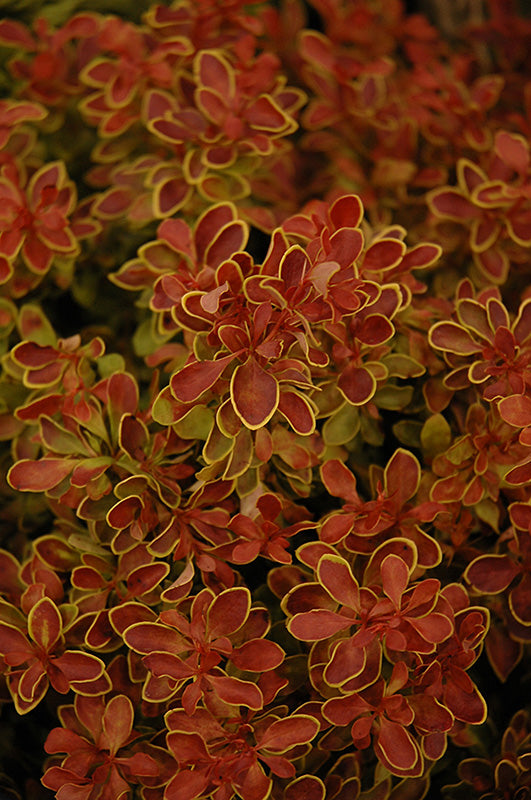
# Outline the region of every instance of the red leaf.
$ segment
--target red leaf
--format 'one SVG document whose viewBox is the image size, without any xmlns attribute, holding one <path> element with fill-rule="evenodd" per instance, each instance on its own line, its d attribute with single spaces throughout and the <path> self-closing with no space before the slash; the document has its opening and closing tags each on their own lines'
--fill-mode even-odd
<svg viewBox="0 0 531 800">
<path fill-rule="evenodd" d="M 339 632 L 351 627 L 354 621 L 331 611 L 324 609 L 313 609 L 311 611 L 295 615 L 287 624 L 288 629 L 293 636 L 299 640 L 312 642 L 324 640 L 334 635 Z"/>
<path fill-rule="evenodd" d="M 438 216 L 444 218 L 448 218 L 460 222 L 473 218 L 479 215 L 480 211 L 466 198 L 456 189 L 445 189 L 437 190 L 428 197 L 428 202 L 433 212 Z"/>
<path fill-rule="evenodd" d="M 397 509 L 401 509 L 417 492 L 419 486 L 421 474 L 421 470 L 419 462 L 413 454 L 399 447 L 395 452 L 386 466 L 384 473 L 384 479 L 388 497 L 394 501 Z"/>
<path fill-rule="evenodd" d="M 361 326 L 356 332 L 356 338 L 364 344 L 371 346 L 376 346 L 384 343 L 392 337 L 395 331 L 393 324 L 387 318 L 381 314 L 370 314 L 364 320 Z"/>
<path fill-rule="evenodd" d="M 76 464 L 74 460 L 44 458 L 38 461 L 27 459 L 19 461 L 10 468 L 7 478 L 12 488 L 20 491 L 45 492 L 55 487 L 72 472 Z"/>
<path fill-rule="evenodd" d="M 58 609 L 53 601 L 47 597 L 43 597 L 40 601 L 35 604 L 28 615 L 28 631 L 33 641 L 47 653 L 53 650 L 62 633 L 62 619 Z"/>
<path fill-rule="evenodd" d="M 529 147 L 525 139 L 520 135 L 503 131 L 497 131 L 495 138 L 495 152 L 505 164 L 520 174 L 526 175 L 530 159 L 529 151 Z"/>
<path fill-rule="evenodd" d="M 496 555 L 482 555 L 475 559 L 465 570 L 464 576 L 478 591 L 488 594 L 496 594 L 507 589 L 515 577 L 520 573 L 520 569 L 516 563 L 506 555 Z"/>
<path fill-rule="evenodd" d="M 357 483 L 354 475 L 342 462 L 337 459 L 333 459 L 325 462 L 321 468 L 321 474 L 322 480 L 327 490 L 332 496 L 339 497 L 352 504 L 361 503 L 357 490 Z"/>
<path fill-rule="evenodd" d="M 163 677 L 168 677 L 179 682 L 192 678 L 195 674 L 194 668 L 184 661 L 179 656 L 166 652 L 154 652 L 145 656 L 142 660 L 143 665 L 158 678 Z"/>
<path fill-rule="evenodd" d="M 349 228 L 342 228 L 330 236 L 330 246 L 326 254 L 328 262 L 336 262 L 342 268 L 351 266 L 359 256 L 363 246 L 363 236 L 360 230 Z"/>
<path fill-rule="evenodd" d="M 105 666 L 101 660 L 95 655 L 76 650 L 66 650 L 62 655 L 54 659 L 53 663 L 55 667 L 59 669 L 69 683 L 82 683 L 95 680 L 103 674 Z"/>
<path fill-rule="evenodd" d="M 269 95 L 262 94 L 248 105 L 245 111 L 245 118 L 250 125 L 255 129 L 275 132 L 284 129 L 289 123 L 289 119 Z"/>
<path fill-rule="evenodd" d="M 337 199 L 332 205 L 329 213 L 330 219 L 336 229 L 344 227 L 356 228 L 362 220 L 364 211 L 362 203 L 358 195 L 346 195 Z"/>
<path fill-rule="evenodd" d="M 270 793 L 272 782 L 270 777 L 266 776 L 260 764 L 255 761 L 250 766 L 248 770 L 244 773 L 244 779 L 240 782 L 235 782 L 238 789 L 238 795 L 244 800 L 266 800 Z"/>
<path fill-rule="evenodd" d="M 275 378 L 264 370 L 252 356 L 245 363 L 238 366 L 233 374 L 231 382 L 231 397 L 234 409 L 247 427 L 251 429 L 256 429 L 265 425 L 271 418 L 277 409 L 279 401 L 279 385 Z"/>
<path fill-rule="evenodd" d="M 17 628 L 4 622 L 0 621 L 0 655 L 4 656 L 7 664 L 11 666 L 19 666 L 26 661 L 34 656 L 33 650 L 32 646 L 24 634 Z"/>
<path fill-rule="evenodd" d="M 166 652 L 178 654 L 189 649 L 190 644 L 173 629 L 163 625 L 156 623 L 145 622 L 134 625 L 127 629 L 123 634 L 124 640 L 129 647 L 139 653 L 144 654 L 148 654 L 154 652 Z"/>
<path fill-rule="evenodd" d="M 285 790 L 285 800 L 325 800 L 326 794 L 326 788 L 320 778 L 309 775 L 302 775 L 288 785 Z"/>
<path fill-rule="evenodd" d="M 531 482 L 531 460 L 525 463 L 515 467 L 505 474 L 505 480 L 508 484 L 516 486 L 527 484 Z"/>
<path fill-rule="evenodd" d="M 398 556 L 394 554 L 390 554 L 383 559 L 380 567 L 382 579 L 383 590 L 393 603 L 396 609 L 400 609 L 402 596 L 409 582 L 409 569 L 403 560 Z"/>
<path fill-rule="evenodd" d="M 406 246 L 402 241 L 389 238 L 377 241 L 370 245 L 367 250 L 363 262 L 363 269 L 372 271 L 387 270 L 399 264 L 406 250 Z"/>
<path fill-rule="evenodd" d="M 444 695 L 444 703 L 456 718 L 463 722 L 471 724 L 480 724 L 485 721 L 487 714 L 487 708 L 486 703 L 473 683 L 470 691 L 466 691 L 458 684 L 457 680 L 453 679 L 447 683 Z"/>
<path fill-rule="evenodd" d="M 499 403 L 498 408 L 500 415 L 504 421 L 513 426 L 521 428 L 531 425 L 531 398 L 526 395 L 510 395 L 512 396 L 502 398 Z"/>
<path fill-rule="evenodd" d="M 274 642 L 261 639 L 253 639 L 234 649 L 230 657 L 230 661 L 239 669 L 252 672 L 263 672 L 268 671 L 277 667 L 284 661 L 285 654 L 281 647 Z"/>
<path fill-rule="evenodd" d="M 212 637 L 229 636 L 239 629 L 245 622 L 249 614 L 251 602 L 250 593 L 245 587 L 233 587 L 222 592 L 214 598 L 208 609 L 207 616 L 207 625 L 209 632 Z"/>
<path fill-rule="evenodd" d="M 219 94 L 219 96 L 228 100 L 233 96 L 235 87 L 235 81 L 232 68 L 227 60 L 213 51 L 203 51 L 198 56 L 196 64 L 197 74 L 201 85 L 212 89 Z"/>
<path fill-rule="evenodd" d="M 209 784 L 209 780 L 204 770 L 197 768 L 180 770 L 168 784 L 164 792 L 165 800 L 194 800 L 203 796 L 205 790 Z"/>
<path fill-rule="evenodd" d="M 408 617 L 408 622 L 428 643 L 439 643 L 444 641 L 450 637 L 454 631 L 451 620 L 443 614 L 436 613 L 432 613 L 426 616 L 418 618 L 412 617 Z"/>
<path fill-rule="evenodd" d="M 15 346 L 12 354 L 15 361 L 25 368 L 32 369 L 50 365 L 57 359 L 58 355 L 57 351 L 54 347 L 48 346 L 40 346 L 33 342 L 23 342 Z"/>
<path fill-rule="evenodd" d="M 168 216 L 177 212 L 184 204 L 188 198 L 190 193 L 190 188 L 183 178 L 169 178 L 157 184 L 153 196 L 153 205 L 155 216 L 158 218 Z"/>
<path fill-rule="evenodd" d="M 30 52 L 35 50 L 35 43 L 24 25 L 15 21 L 5 19 L 0 22 L 0 41 L 8 46 L 15 47 L 19 47 Z"/>
<path fill-rule="evenodd" d="M 190 731 L 171 731 L 166 737 L 168 746 L 179 764 L 208 762 L 210 758 L 204 739 L 197 733 Z"/>
<path fill-rule="evenodd" d="M 233 677 L 225 676 L 215 676 L 209 673 L 206 679 L 217 695 L 222 701 L 231 705 L 242 705 L 248 708 L 255 709 L 260 709 L 263 707 L 264 699 L 260 690 L 256 684 L 249 681 L 244 681 Z"/>
<path fill-rule="evenodd" d="M 130 699 L 123 695 L 116 695 L 106 702 L 105 709 L 102 721 L 102 735 L 100 740 L 103 747 L 109 751 L 112 756 L 125 744 L 129 737 L 132 729 L 134 717 L 134 712 L 132 703 Z"/>
<path fill-rule="evenodd" d="M 357 367 L 351 363 L 342 372 L 338 380 L 338 386 L 342 393 L 349 402 L 355 406 L 362 405 L 368 402 L 375 393 L 377 384 L 375 379 L 371 372 L 364 368 Z"/>
<path fill-rule="evenodd" d="M 127 587 L 129 596 L 140 597 L 153 590 L 166 577 L 170 570 L 169 564 L 161 562 L 138 567 L 130 573 L 127 579 Z"/>
<path fill-rule="evenodd" d="M 510 593 L 509 598 L 509 606 L 514 616 L 520 624 L 527 626 L 531 626 L 531 575 L 526 571 L 520 580 Z"/>
<path fill-rule="evenodd" d="M 429 330 L 429 340 L 431 345 L 438 349 L 462 355 L 471 355 L 482 351 L 482 346 L 476 342 L 466 330 L 455 322 L 438 322 Z"/>
<path fill-rule="evenodd" d="M 109 525 L 118 530 L 126 529 L 139 515 L 144 505 L 140 497 L 133 495 L 117 502 L 109 511 L 106 518 Z"/>
<path fill-rule="evenodd" d="M 409 733 L 403 726 L 384 717 L 380 717 L 380 729 L 374 747 L 376 755 L 393 774 L 406 775 L 412 777 L 421 775 L 423 770 L 423 759 L 417 744 Z"/>
<path fill-rule="evenodd" d="M 279 268 L 279 274 L 286 288 L 297 287 L 301 285 L 308 265 L 308 257 L 305 251 L 299 245 L 294 245 L 286 251 L 282 258 Z"/>
<path fill-rule="evenodd" d="M 221 229 L 214 238 L 210 237 L 210 242 L 206 250 L 204 258 L 206 263 L 213 268 L 217 268 L 220 264 L 229 259 L 244 248 L 248 237 L 248 227 L 246 223 L 240 220 L 236 220 L 231 222 Z"/>
<path fill-rule="evenodd" d="M 309 401 L 294 391 L 281 391 L 279 399 L 278 409 L 286 418 L 295 432 L 301 435 L 310 435 L 315 429 L 315 416 Z"/>
<path fill-rule="evenodd" d="M 320 583 L 335 600 L 340 604 L 357 611 L 360 611 L 360 595 L 358 582 L 353 575 L 350 567 L 347 561 L 338 556 L 330 555 L 324 555 L 319 562 L 317 572 Z"/>
<path fill-rule="evenodd" d="M 415 715 L 414 723 L 417 730 L 424 732 L 441 732 L 450 730 L 453 724 L 453 715 L 435 698 L 426 694 L 412 694 L 408 696 L 408 703 L 413 710 Z"/>
<path fill-rule="evenodd" d="M 300 714 L 274 721 L 267 729 L 259 740 L 258 745 L 260 749 L 264 749 L 278 753 L 285 752 L 293 747 L 310 742 L 315 736 L 319 730 L 319 724 L 316 718 Z"/>
<path fill-rule="evenodd" d="M 338 643 L 334 650 L 332 658 L 325 669 L 323 675 L 326 682 L 331 686 L 339 686 L 362 673 L 366 663 L 366 653 L 364 648 L 357 642 L 356 638 L 349 638 Z"/>
<path fill-rule="evenodd" d="M 226 368 L 235 358 L 235 354 L 231 354 L 215 361 L 203 361 L 190 363 L 173 375 L 170 382 L 172 393 L 177 400 L 186 403 L 190 403 L 198 399 L 204 392 L 212 387 L 221 376 Z"/>
</svg>

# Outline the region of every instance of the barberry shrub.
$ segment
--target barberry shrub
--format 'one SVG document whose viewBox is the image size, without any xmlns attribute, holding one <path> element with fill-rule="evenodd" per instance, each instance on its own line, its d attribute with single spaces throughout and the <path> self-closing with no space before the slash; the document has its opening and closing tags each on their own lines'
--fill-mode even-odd
<svg viewBox="0 0 531 800">
<path fill-rule="evenodd" d="M 522 800 L 531 794 L 530 654 L 531 632 L 531 90 L 531 23 L 511 1 L 489 0 L 461 20 L 411 13 L 400 0 L 183 0 L 100 9 L 26 3 L 0 23 L 0 797 L 19 800 L 418 800 L 431 795 L 456 800 Z"/>
</svg>

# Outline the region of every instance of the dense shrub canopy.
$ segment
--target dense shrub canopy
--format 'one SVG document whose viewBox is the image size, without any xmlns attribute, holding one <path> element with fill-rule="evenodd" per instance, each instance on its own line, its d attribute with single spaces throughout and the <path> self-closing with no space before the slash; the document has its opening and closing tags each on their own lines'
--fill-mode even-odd
<svg viewBox="0 0 531 800">
<path fill-rule="evenodd" d="M 508 0 L 463 5 L 462 16 L 414 13 L 398 0 L 184 0 L 132 9 L 125 0 L 113 10 L 91 4 L 22 4 L 0 23 L 0 455 L 2 466 L 0 532 L 0 797 L 23 800 L 421 800 L 430 793 L 451 800 L 524 800 L 531 795 L 531 710 L 529 692 L 531 625 L 531 22 Z"/>
</svg>

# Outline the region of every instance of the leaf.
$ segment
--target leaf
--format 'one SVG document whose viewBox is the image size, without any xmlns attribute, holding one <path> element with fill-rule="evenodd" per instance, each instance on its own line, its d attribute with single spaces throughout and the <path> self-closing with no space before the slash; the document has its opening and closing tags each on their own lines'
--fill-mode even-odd
<svg viewBox="0 0 531 800">
<path fill-rule="evenodd" d="M 211 637 L 229 636 L 241 628 L 247 619 L 251 605 L 251 598 L 249 590 L 243 587 L 233 587 L 222 592 L 214 598 L 208 609 L 207 616 L 207 626 Z"/>
<path fill-rule="evenodd" d="M 375 753 L 392 774 L 407 775 L 413 777 L 421 775 L 423 770 L 423 759 L 418 746 L 409 732 L 400 724 L 381 716 L 380 721 L 380 729 L 374 744 Z"/>
<path fill-rule="evenodd" d="M 406 251 L 406 245 L 401 241 L 389 238 L 384 238 L 375 242 L 368 247 L 365 254 L 363 262 L 363 269 L 371 271 L 385 270 L 390 269 L 400 263 L 401 260 Z"/>
<path fill-rule="evenodd" d="M 522 428 L 531 425 L 531 397 L 524 395 L 513 395 L 503 398 L 499 401 L 498 408 L 500 415 L 505 422 L 515 427 Z"/>
<path fill-rule="evenodd" d="M 255 130 L 276 132 L 281 131 L 290 126 L 290 119 L 273 99 L 272 97 L 266 94 L 262 94 L 250 102 L 245 110 L 245 119 Z"/>
<path fill-rule="evenodd" d="M 340 686 L 349 680 L 360 675 L 364 670 L 366 663 L 366 651 L 355 638 L 349 638 L 339 642 L 335 648 L 331 659 L 324 670 L 323 677 L 327 684 L 331 686 Z"/>
<path fill-rule="evenodd" d="M 457 679 L 458 670 L 454 669 L 453 679 L 447 683 L 444 694 L 444 705 L 449 709 L 456 719 L 469 724 L 482 724 L 485 720 L 487 716 L 487 706 L 483 698 L 474 684 L 470 681 L 472 688 L 468 691 L 461 687 Z M 469 677 L 463 672 L 463 677 Z"/>
<path fill-rule="evenodd" d="M 28 630 L 29 634 L 35 643 L 46 653 L 51 652 L 61 636 L 62 632 L 62 618 L 54 602 L 49 597 L 44 597 L 33 606 L 28 616 Z"/>
<path fill-rule="evenodd" d="M 395 329 L 392 323 L 382 314 L 370 314 L 364 319 L 362 324 L 356 332 L 356 338 L 361 342 L 366 345 L 373 347 L 380 345 L 388 341 L 395 334 Z"/>
<path fill-rule="evenodd" d="M 480 215 L 480 210 L 456 189 L 448 188 L 443 189 L 438 189 L 428 195 L 428 203 L 432 211 L 436 216 L 453 220 L 457 222 L 462 222 Z"/>
<path fill-rule="evenodd" d="M 19 47 L 24 50 L 31 52 L 35 50 L 36 45 L 25 25 L 13 20 L 4 19 L 0 23 L 0 41 L 5 45 L 9 47 Z"/>
<path fill-rule="evenodd" d="M 505 475 L 505 481 L 512 486 L 519 486 L 531 483 L 531 461 L 528 461 L 509 470 Z"/>
<path fill-rule="evenodd" d="M 67 455 L 84 455 L 88 456 L 92 454 L 82 439 L 80 434 L 76 435 L 58 424 L 48 416 L 42 415 L 39 420 L 42 439 L 47 448 L 55 453 Z"/>
<path fill-rule="evenodd" d="M 264 702 L 264 698 L 259 688 L 255 683 L 228 676 L 216 676 L 209 673 L 206 679 L 217 695 L 223 702 L 232 705 L 241 705 L 254 710 L 262 709 Z"/>
<path fill-rule="evenodd" d="M 44 458 L 37 461 L 24 459 L 14 464 L 8 472 L 7 479 L 12 488 L 21 491 L 45 492 L 55 487 L 70 474 L 76 465 L 76 461 L 63 459 Z"/>
<path fill-rule="evenodd" d="M 453 717 L 446 707 L 439 702 L 436 698 L 427 694 L 415 693 L 408 696 L 408 704 L 413 710 L 415 715 L 414 724 L 416 729 L 423 732 L 442 732 L 450 730 L 454 722 Z"/>
<path fill-rule="evenodd" d="M 324 609 L 313 609 L 308 612 L 297 614 L 288 621 L 287 627 L 292 636 L 302 641 L 314 642 L 323 640 L 335 635 L 337 633 L 351 627 L 353 620 L 340 615 L 334 612 Z"/>
<path fill-rule="evenodd" d="M 487 554 L 478 557 L 467 567 L 464 573 L 464 578 L 471 583 L 474 588 L 478 591 L 487 594 L 496 594 L 506 590 L 515 578 L 521 572 L 519 567 L 509 556 L 503 555 Z"/>
<path fill-rule="evenodd" d="M 172 628 L 156 623 L 145 622 L 133 625 L 124 631 L 123 636 L 126 645 L 140 654 L 148 654 L 152 652 L 165 652 L 177 654 L 190 649 L 190 644 L 179 634 Z"/>
<path fill-rule="evenodd" d="M 417 492 L 420 483 L 421 473 L 420 465 L 416 457 L 408 451 L 402 448 L 398 448 L 393 455 L 387 465 L 384 471 L 384 481 L 388 497 L 394 501 L 397 510 L 402 508 Z"/>
<path fill-rule="evenodd" d="M 15 346 L 12 353 L 14 360 L 22 366 L 28 369 L 35 369 L 52 364 L 58 358 L 58 353 L 54 347 L 49 345 L 42 345 L 32 342 L 22 342 Z"/>
<path fill-rule="evenodd" d="M 100 677 L 103 673 L 105 669 L 105 665 L 96 655 L 77 650 L 66 650 L 62 655 L 54 659 L 53 664 L 64 676 L 69 683 L 73 683 L 80 684 L 93 681 Z"/>
<path fill-rule="evenodd" d="M 362 250 L 363 244 L 363 236 L 360 230 L 349 228 L 342 228 L 333 233 L 330 239 L 330 245 L 327 251 L 327 262 L 337 263 L 340 268 L 348 267 L 355 263 Z M 312 279 L 314 278 L 315 272 L 315 267 L 312 267 Z"/>
<path fill-rule="evenodd" d="M 286 418 L 295 432 L 300 435 L 309 435 L 314 432 L 316 423 L 315 418 L 315 414 L 309 401 L 297 392 L 284 390 L 280 392 L 278 409 Z"/>
<path fill-rule="evenodd" d="M 435 323 L 429 331 L 429 340 L 431 345 L 436 348 L 444 351 L 448 351 L 460 355 L 471 355 L 481 352 L 482 346 L 473 339 L 466 329 L 454 322 L 443 322 Z"/>
<path fill-rule="evenodd" d="M 171 780 L 166 787 L 164 793 L 164 800 L 196 800 L 203 796 L 205 790 L 209 784 L 209 780 L 204 770 L 199 768 L 190 769 L 186 768 L 179 771 Z M 172 741 L 168 739 L 168 745 Z"/>
<path fill-rule="evenodd" d="M 215 361 L 198 361 L 188 364 L 172 376 L 170 381 L 171 391 L 174 397 L 178 400 L 185 403 L 190 403 L 196 400 L 206 391 L 211 388 L 221 376 L 226 368 L 235 358 L 235 354 L 231 354 Z"/>
<path fill-rule="evenodd" d="M 325 800 L 326 794 L 326 789 L 325 785 L 319 777 L 308 775 L 302 775 L 291 781 L 285 790 L 285 800 Z"/>
<path fill-rule="evenodd" d="M 422 637 L 426 641 L 430 643 L 439 643 L 445 641 L 453 634 L 454 630 L 451 620 L 443 614 L 435 613 L 431 613 L 427 616 L 418 618 L 410 616 L 408 622 Z"/>
<path fill-rule="evenodd" d="M 318 578 L 321 584 L 336 602 L 359 613 L 361 609 L 360 602 L 360 592 L 358 583 L 353 574 L 348 562 L 339 556 L 325 554 L 320 560 L 318 565 L 317 572 Z"/>
<path fill-rule="evenodd" d="M 307 268 L 309 264 L 308 257 L 303 248 L 298 245 L 293 245 L 283 254 L 279 267 L 279 275 L 286 289 L 298 287 L 302 285 Z"/>
<path fill-rule="evenodd" d="M 279 402 L 279 386 L 277 380 L 263 369 L 252 356 L 245 363 L 238 366 L 232 376 L 230 389 L 232 402 L 234 409 L 242 421 L 249 429 L 253 430 L 263 427 L 271 418 L 277 409 Z"/>
<path fill-rule="evenodd" d="M 393 603 L 396 609 L 400 609 L 402 597 L 409 583 L 409 570 L 405 562 L 398 556 L 394 554 L 388 554 L 382 561 L 380 566 L 383 590 Z"/>
<path fill-rule="evenodd" d="M 11 666 L 19 666 L 34 656 L 33 650 L 32 646 L 24 634 L 17 628 L 0 620 L 0 653 L 5 659 L 7 664 Z"/>
<path fill-rule="evenodd" d="M 232 651 L 230 658 L 231 663 L 239 669 L 252 672 L 265 672 L 276 668 L 281 665 L 285 657 L 285 653 L 279 645 L 272 641 L 261 639 L 251 639 Z"/>
<path fill-rule="evenodd" d="M 297 714 L 281 719 L 275 720 L 267 729 L 257 742 L 259 748 L 279 753 L 285 752 L 293 747 L 310 742 L 319 731 L 319 722 L 313 717 L 301 714 Z"/>
<path fill-rule="evenodd" d="M 522 175 L 526 175 L 529 166 L 530 156 L 528 143 L 521 135 L 504 131 L 498 131 L 495 136 L 494 147 L 496 153 L 505 164 L 517 172 Z"/>
<path fill-rule="evenodd" d="M 330 208 L 329 215 L 331 221 L 336 229 L 344 227 L 357 228 L 363 218 L 364 210 L 360 197 L 354 194 L 349 194 L 341 197 L 334 201 Z M 320 36 L 312 31 L 304 31 L 304 34 Z M 326 41 L 326 37 L 322 38 Z"/>
<path fill-rule="evenodd" d="M 271 778 L 266 776 L 261 765 L 255 760 L 244 773 L 243 780 L 239 780 L 234 782 L 236 784 L 239 796 L 244 800 L 265 800 L 268 798 L 272 784 Z"/>
<path fill-rule="evenodd" d="M 217 52 L 204 50 L 199 53 L 194 65 L 200 85 L 211 89 L 218 93 L 220 97 L 229 100 L 233 97 L 235 90 L 235 78 L 233 69 L 227 60 Z"/>
<path fill-rule="evenodd" d="M 210 758 L 204 739 L 199 734 L 192 731 L 170 731 L 166 738 L 168 746 L 179 764 L 208 762 Z"/>
<path fill-rule="evenodd" d="M 361 501 L 357 492 L 357 484 L 356 479 L 352 472 L 348 469 L 344 463 L 337 459 L 331 459 L 323 464 L 321 468 L 321 478 L 327 490 L 332 496 L 339 497 L 351 504 L 360 504 Z"/>
<path fill-rule="evenodd" d="M 127 579 L 127 588 L 129 596 L 136 597 L 141 597 L 156 588 L 171 570 L 169 564 L 161 562 L 141 566 L 131 572 Z"/>
<path fill-rule="evenodd" d="M 338 382 L 338 387 L 346 399 L 355 406 L 363 405 L 369 401 L 375 393 L 377 386 L 376 380 L 370 371 L 362 367 L 357 367 L 353 362 L 344 368 L 339 377 Z"/>
<path fill-rule="evenodd" d="M 522 625 L 527 627 L 531 626 L 531 576 L 528 572 L 524 572 L 521 579 L 511 591 L 509 595 L 509 607 L 516 620 Z"/>
<path fill-rule="evenodd" d="M 111 756 L 115 755 L 121 747 L 125 744 L 129 737 L 133 726 L 134 714 L 133 706 L 131 700 L 127 697 L 123 695 L 116 695 L 106 702 L 105 709 L 102 721 L 102 730 L 101 744 L 109 751 Z"/>
</svg>

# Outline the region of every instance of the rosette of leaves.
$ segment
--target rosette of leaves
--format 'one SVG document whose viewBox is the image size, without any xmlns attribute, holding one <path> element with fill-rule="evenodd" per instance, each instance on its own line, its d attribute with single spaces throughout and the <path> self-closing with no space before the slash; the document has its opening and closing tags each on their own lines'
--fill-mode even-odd
<svg viewBox="0 0 531 800">
<path fill-rule="evenodd" d="M 463 800 L 472 796 L 478 800 L 494 800 L 499 797 L 515 800 L 528 797 L 531 789 L 531 748 L 529 716 L 527 711 L 521 710 L 514 714 L 500 741 L 498 752 L 491 759 L 476 757 L 466 758 L 459 763 L 458 773 L 461 780 L 459 784 L 449 785 L 443 788 L 443 796 L 449 800 Z"/>
<path fill-rule="evenodd" d="M 360 582 L 353 572 L 359 568 L 356 560 L 350 563 L 330 546 L 305 545 L 299 552 L 299 557 L 313 568 L 316 579 L 292 588 L 283 599 L 282 605 L 288 616 L 287 628 L 295 638 L 312 644 L 308 659 L 309 674 L 313 685 L 325 699 L 322 711 L 325 718 L 336 726 L 350 726 L 350 739 L 359 750 L 372 745 L 379 761 L 394 775 L 416 777 L 424 772 L 424 758 L 438 759 L 446 748 L 446 734 L 452 730 L 455 720 L 476 724 L 483 722 L 486 715 L 486 703 L 465 672 L 478 657 L 488 625 L 488 616 L 483 608 L 469 608 L 466 593 L 460 589 L 446 594 L 436 579 L 411 580 L 419 562 L 415 545 L 406 539 L 394 538 L 379 546 L 365 564 Z"/>
</svg>

